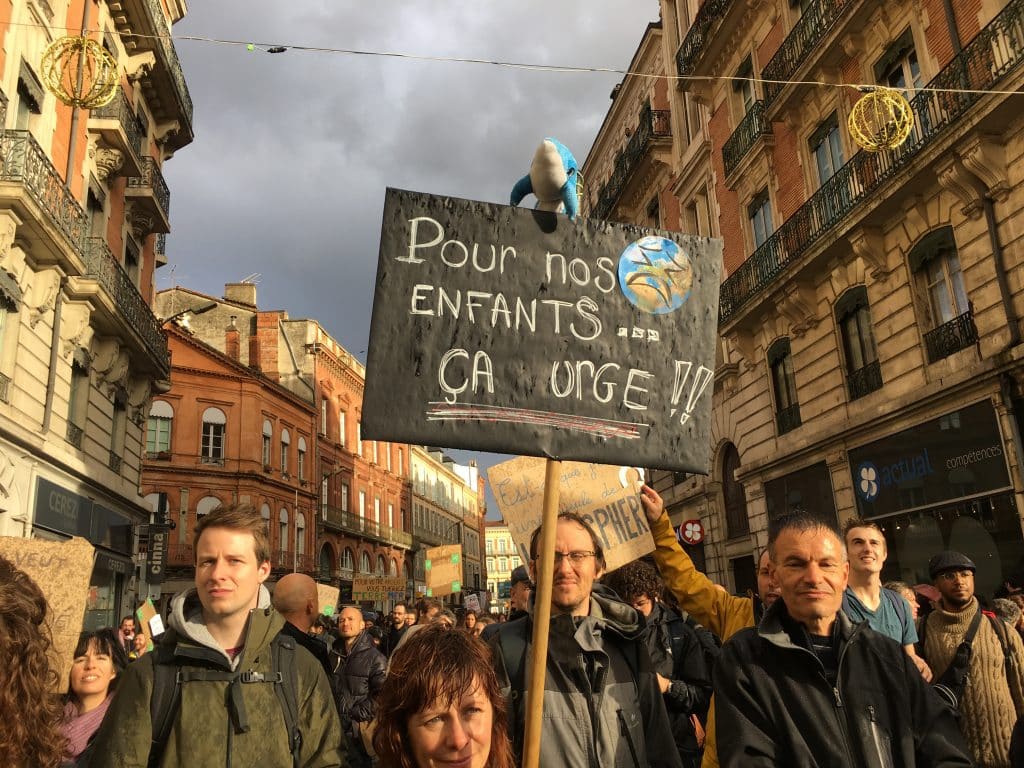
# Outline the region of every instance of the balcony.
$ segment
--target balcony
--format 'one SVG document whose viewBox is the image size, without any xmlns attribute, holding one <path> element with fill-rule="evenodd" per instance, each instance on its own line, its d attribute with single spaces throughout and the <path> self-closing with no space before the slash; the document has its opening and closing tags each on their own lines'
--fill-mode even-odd
<svg viewBox="0 0 1024 768">
<path fill-rule="evenodd" d="M 722 151 L 725 175 L 730 176 L 744 158 L 750 151 L 761 137 L 772 135 L 772 127 L 765 117 L 765 106 L 763 101 L 757 100 L 752 105 L 733 133 L 723 146 Z"/>
<path fill-rule="evenodd" d="M 108 467 L 117 474 L 120 474 L 122 466 L 122 457 L 113 451 L 111 450 L 108 457 Z"/>
<path fill-rule="evenodd" d="M 297 568 L 297 572 L 313 575 L 318 573 L 318 570 L 314 556 L 306 554 L 299 554 L 296 556 Z"/>
<path fill-rule="evenodd" d="M 68 422 L 67 427 L 66 439 L 70 444 L 79 449 L 81 449 L 84 433 L 84 429 L 71 422 Z"/>
<path fill-rule="evenodd" d="M 129 54 L 136 55 L 145 50 L 152 50 L 156 59 L 156 66 L 146 74 L 142 81 L 148 103 L 158 122 L 168 124 L 178 123 L 177 129 L 168 133 L 168 146 L 173 151 L 189 144 L 193 139 L 193 104 L 171 35 L 171 30 L 160 0 L 111 0 L 108 4 L 111 16 Z"/>
<path fill-rule="evenodd" d="M 776 412 L 777 431 L 779 436 L 794 430 L 802 424 L 799 407 L 798 403 Z"/>
<path fill-rule="evenodd" d="M 853 401 L 880 389 L 883 383 L 881 378 L 880 363 L 876 361 L 848 374 L 848 383 L 849 399 Z"/>
<path fill-rule="evenodd" d="M 11 378 L 3 374 L 0 374 L 0 402 L 9 403 Z"/>
<path fill-rule="evenodd" d="M 1024 59 L 1024 0 L 1012 0 L 911 102 L 916 124 L 908 140 L 896 149 L 873 153 L 862 151 L 855 154 L 721 285 L 719 323 L 728 323 L 744 305 L 763 294 L 787 269 L 864 202 L 877 201 L 885 196 L 880 190 L 946 133 L 952 126 L 1010 74 L 1019 70 Z M 955 94 L 930 89 L 961 89 Z"/>
<path fill-rule="evenodd" d="M 773 57 L 763 69 L 761 75 L 764 81 L 764 99 L 766 107 L 770 106 L 786 85 L 781 81 L 789 81 L 818 44 L 833 28 L 846 12 L 860 0 L 815 0 L 802 15 Z"/>
<path fill-rule="evenodd" d="M 978 342 L 978 334 L 973 317 L 973 308 L 966 312 L 928 332 L 924 336 L 925 345 L 929 363 L 934 363 L 970 346 Z"/>
<path fill-rule="evenodd" d="M 145 138 L 142 132 L 143 128 L 122 89 L 118 88 L 114 100 L 105 106 L 89 111 L 88 126 L 90 131 L 99 135 L 105 145 L 120 152 L 122 156 L 122 163 L 117 173 L 128 178 L 143 175 L 142 161 Z"/>
<path fill-rule="evenodd" d="M 142 207 L 144 214 L 151 218 L 151 224 L 148 228 L 148 232 L 166 233 L 170 231 L 169 212 L 170 192 L 156 162 L 152 157 L 147 156 L 142 159 L 142 171 L 140 175 L 128 179 L 128 183 L 125 192 L 126 200 L 133 201 Z"/>
<path fill-rule="evenodd" d="M 86 214 L 78 202 L 69 191 L 44 151 L 28 131 L 4 130 L 0 139 L 0 182 L 12 182 L 20 185 L 29 198 L 42 212 L 44 216 L 38 217 L 31 211 L 22 216 L 28 228 L 45 239 L 55 261 L 59 259 L 61 251 L 69 251 L 82 257 L 84 240 L 88 227 Z M 14 197 L 18 196 L 0 191 L 0 197 Z"/>
<path fill-rule="evenodd" d="M 651 148 L 654 141 L 671 137 L 670 111 L 666 110 L 653 110 L 647 104 L 640 112 L 638 127 L 616 159 L 612 173 L 602 188 L 597 201 L 590 215 L 594 218 L 605 219 L 611 211 L 643 159 Z"/>
<path fill-rule="evenodd" d="M 331 530 L 355 535 L 399 547 L 412 548 L 412 534 L 380 524 L 373 520 L 329 506 L 326 509 L 325 527 Z"/>
<path fill-rule="evenodd" d="M 712 38 L 710 31 L 715 22 L 723 19 L 732 5 L 734 0 L 706 0 L 699 9 L 676 55 L 677 73 L 682 77 L 687 77 L 694 74 L 700 61 L 704 55 Z"/>
<path fill-rule="evenodd" d="M 290 550 L 285 550 L 279 549 L 271 551 L 271 566 L 273 571 L 281 571 L 294 572 L 296 561 L 296 556 L 294 552 Z"/>
<path fill-rule="evenodd" d="M 158 233 L 154 241 L 154 256 L 156 265 L 159 266 L 166 265 L 168 262 L 166 252 L 166 233 Z"/>
<path fill-rule="evenodd" d="M 170 363 L 166 337 L 158 320 L 122 267 L 113 256 L 104 240 L 100 238 L 89 238 L 86 254 L 86 277 L 97 280 L 112 300 L 110 315 L 128 327 L 126 332 L 123 328 L 119 336 L 125 336 L 135 332 L 141 339 L 144 349 L 162 377 L 169 376 Z"/>
</svg>

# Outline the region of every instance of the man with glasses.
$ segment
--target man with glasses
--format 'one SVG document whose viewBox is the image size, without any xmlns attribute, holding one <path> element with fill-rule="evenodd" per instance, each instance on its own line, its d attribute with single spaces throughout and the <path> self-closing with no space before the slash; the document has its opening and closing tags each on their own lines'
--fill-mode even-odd
<svg viewBox="0 0 1024 768">
<path fill-rule="evenodd" d="M 940 594 L 940 601 L 920 628 L 922 650 L 937 679 L 947 681 L 946 671 L 954 662 L 959 646 L 966 641 L 970 647 L 970 655 L 958 654 L 966 661 L 967 675 L 960 705 L 960 727 L 978 766 L 1008 766 L 1011 735 L 1018 718 L 1024 713 L 1024 647 L 1018 634 L 999 620 L 985 616 L 975 595 L 974 575 L 976 564 L 961 552 L 945 551 L 933 557 L 929 563 L 929 574 Z"/>
<path fill-rule="evenodd" d="M 644 622 L 637 612 L 595 581 L 605 572 L 605 557 L 600 541 L 586 520 L 576 513 L 562 513 L 557 518 L 554 568 L 540 744 L 540 765 L 615 768 L 681 767 L 658 683 L 643 638 Z M 527 691 L 533 691 L 529 678 L 533 614 L 503 624 L 491 640 L 498 679 L 509 702 L 510 731 L 518 762 L 522 760 Z M 530 573 L 536 580 L 540 527 L 533 532 L 530 547 Z"/>
</svg>

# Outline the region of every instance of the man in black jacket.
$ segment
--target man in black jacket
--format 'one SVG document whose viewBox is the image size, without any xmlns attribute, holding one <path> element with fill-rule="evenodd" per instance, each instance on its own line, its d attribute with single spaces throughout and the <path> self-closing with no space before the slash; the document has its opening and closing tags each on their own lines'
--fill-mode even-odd
<svg viewBox="0 0 1024 768">
<path fill-rule="evenodd" d="M 774 520 L 769 529 L 769 551 L 773 572 L 782 596 L 768 611 L 757 628 L 742 629 L 727 643 L 714 673 L 719 760 L 723 768 L 785 765 L 789 767 L 914 768 L 969 766 L 973 765 L 951 711 L 940 702 L 897 642 L 870 629 L 866 623 L 853 625 L 840 610 L 849 570 L 845 548 L 836 529 L 804 512 Z"/>
<path fill-rule="evenodd" d="M 643 634 L 669 717 L 672 733 L 684 768 L 700 768 L 703 738 L 698 738 L 697 727 L 703 731 L 712 689 L 711 670 L 706 662 L 701 641 L 693 627 L 660 601 L 663 585 L 656 569 L 645 561 L 633 561 L 608 574 L 602 581 L 634 608 L 646 621 Z"/>
<path fill-rule="evenodd" d="M 367 633 L 360 608 L 346 605 L 338 615 L 338 631 L 342 642 L 336 645 L 332 654 L 334 668 L 332 681 L 338 710 L 341 718 L 342 728 L 351 746 L 349 750 L 348 765 L 355 768 L 369 768 L 371 760 L 363 746 L 360 730 L 373 720 L 376 708 L 375 699 L 384 684 L 387 668 L 387 660 L 376 647 Z"/>
</svg>

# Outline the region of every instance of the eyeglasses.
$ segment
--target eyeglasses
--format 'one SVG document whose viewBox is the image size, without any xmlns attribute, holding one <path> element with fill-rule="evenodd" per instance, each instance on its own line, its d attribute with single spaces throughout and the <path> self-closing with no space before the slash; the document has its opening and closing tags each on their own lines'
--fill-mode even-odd
<svg viewBox="0 0 1024 768">
<path fill-rule="evenodd" d="M 554 552 L 554 564 L 556 568 L 567 558 L 573 566 L 579 565 L 590 558 L 595 557 L 597 553 L 594 551 L 577 550 L 566 553 Z"/>
<path fill-rule="evenodd" d="M 952 582 L 961 579 L 965 579 L 969 576 L 973 576 L 973 572 L 966 570 L 952 570 L 939 573 L 939 577 L 946 581 Z"/>
</svg>

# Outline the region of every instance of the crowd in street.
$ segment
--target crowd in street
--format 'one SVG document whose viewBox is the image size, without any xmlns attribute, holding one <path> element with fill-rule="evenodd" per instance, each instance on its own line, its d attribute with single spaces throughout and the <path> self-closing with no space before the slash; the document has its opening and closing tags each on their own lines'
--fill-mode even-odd
<svg viewBox="0 0 1024 768">
<path fill-rule="evenodd" d="M 930 584 L 881 583 L 888 548 L 880 527 L 869 520 L 849 520 L 842 531 L 808 513 L 791 514 L 771 521 L 767 546 L 758 561 L 756 593 L 736 597 L 701 573 L 679 544 L 659 495 L 645 486 L 641 498 L 655 544 L 654 554 L 607 573 L 603 542 L 584 517 L 564 512 L 557 519 L 544 688 L 531 682 L 535 580 L 540 528 L 532 536 L 529 564 L 513 571 L 510 615 L 497 618 L 449 608 L 432 598 L 397 603 L 386 617 L 344 604 L 332 616 L 322 614 L 314 581 L 304 574 L 288 574 L 267 590 L 271 566 L 264 520 L 250 505 L 225 506 L 202 517 L 195 529 L 196 586 L 172 598 L 166 632 L 153 639 L 129 615 L 119 627 L 82 633 L 62 696 L 53 663 L 47 604 L 37 584 L 0 557 L 0 765 L 13 768 L 226 766 L 400 768 L 513 768 L 532 750 L 542 766 L 614 768 L 800 767 L 1024 766 L 1024 645 L 1021 638 L 1023 593 L 1011 582 L 991 604 L 974 593 L 975 562 L 958 551 L 935 552 L 929 563 Z M 544 699 L 538 741 L 525 741 L 531 698 Z"/>
</svg>

